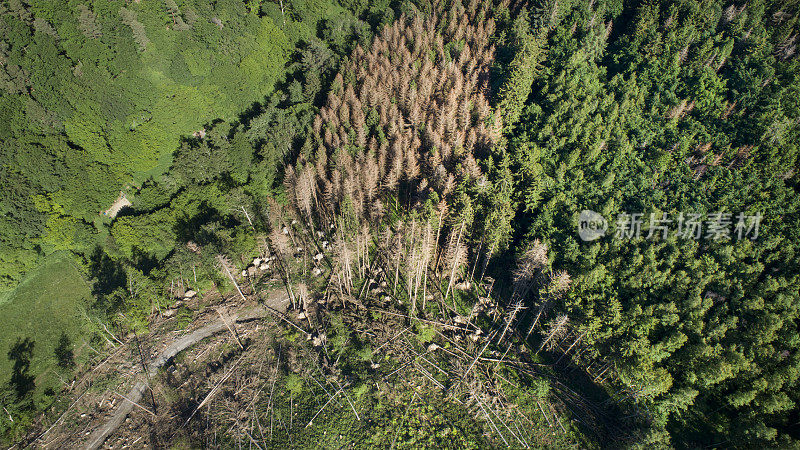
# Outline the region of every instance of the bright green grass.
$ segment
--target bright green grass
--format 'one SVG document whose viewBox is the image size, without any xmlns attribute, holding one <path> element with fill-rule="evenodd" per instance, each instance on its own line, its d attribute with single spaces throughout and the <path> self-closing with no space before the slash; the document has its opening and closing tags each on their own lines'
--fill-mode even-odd
<svg viewBox="0 0 800 450">
<path fill-rule="evenodd" d="M 30 371 L 36 378 L 36 392 L 41 393 L 44 389 L 51 387 L 57 390 L 60 381 L 54 370 L 55 366 L 54 349 L 63 330 L 74 343 L 74 352 L 78 354 L 88 322 L 84 313 L 91 300 L 90 285 L 83 277 L 67 253 L 53 254 L 38 268 L 29 274 L 23 282 L 0 300 L 0 383 L 7 383 L 10 377 L 12 364 L 7 356 L 10 347 L 20 338 L 31 338 L 35 343 Z"/>
</svg>

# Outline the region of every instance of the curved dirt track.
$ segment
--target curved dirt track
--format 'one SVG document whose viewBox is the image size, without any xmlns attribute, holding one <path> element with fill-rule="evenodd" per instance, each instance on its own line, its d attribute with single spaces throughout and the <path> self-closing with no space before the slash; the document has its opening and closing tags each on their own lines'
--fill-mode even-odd
<svg viewBox="0 0 800 450">
<path fill-rule="evenodd" d="M 267 307 L 260 305 L 230 314 L 226 324 L 221 317 L 216 321 L 195 330 L 176 339 L 166 346 L 147 367 L 149 373 L 155 372 L 168 361 L 182 351 L 213 335 L 228 330 L 228 326 L 240 322 L 244 322 L 265 317 L 271 313 L 283 314 L 286 310 L 289 300 L 287 296 L 272 296 L 264 302 Z M 147 381 L 138 381 L 127 394 L 125 399 L 119 406 L 111 418 L 91 434 L 84 448 L 94 450 L 100 447 L 119 427 L 135 406 L 132 402 L 139 403 L 148 386 Z"/>
</svg>

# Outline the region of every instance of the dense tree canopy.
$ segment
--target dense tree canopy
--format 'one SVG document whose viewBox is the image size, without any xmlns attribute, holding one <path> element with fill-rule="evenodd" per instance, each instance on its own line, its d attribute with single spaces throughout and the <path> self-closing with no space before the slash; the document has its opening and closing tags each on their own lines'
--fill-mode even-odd
<svg viewBox="0 0 800 450">
<path fill-rule="evenodd" d="M 80 250 L 93 242 L 92 227 L 120 192 L 166 170 L 180 136 L 190 135 L 216 119 L 231 120 L 266 94 L 284 77 L 287 64 L 298 42 L 319 46 L 316 36 L 321 17 L 303 17 L 326 10 L 326 5 L 297 5 L 302 14 L 290 14 L 288 19 L 249 11 L 242 2 L 159 2 L 125 5 L 116 1 L 65 3 L 61 1 L 3 2 L 0 24 L 0 85 L 0 115 L 2 119 L 2 190 L 11 193 L 0 202 L 0 243 L 3 247 L 2 286 L 10 288 L 41 254 L 53 251 L 53 241 L 63 248 Z"/>
<path fill-rule="evenodd" d="M 548 14 L 559 17 L 560 25 L 547 36 L 547 53 L 521 118 L 508 137 L 519 206 L 516 231 L 526 239 L 543 239 L 556 252 L 556 265 L 570 272 L 575 287 L 557 308 L 584 330 L 594 352 L 613 361 L 622 387 L 634 401 L 646 406 L 655 424 L 678 434 L 676 442 L 735 442 L 741 445 L 786 445 L 798 436 L 792 431 L 800 364 L 798 349 L 798 261 L 797 103 L 787 99 L 800 88 L 793 42 L 797 17 L 779 4 L 754 3 L 725 5 L 720 2 L 668 2 L 644 4 L 622 12 L 603 1 L 566 7 L 562 2 Z M 652 217 L 672 217 L 675 232 L 680 214 L 702 214 L 702 239 L 650 231 Z M 599 211 L 611 225 L 606 237 L 594 242 L 582 242 L 575 230 L 580 210 Z M 642 213 L 641 238 L 619 239 L 618 214 Z M 757 239 L 740 239 L 735 230 L 738 214 L 763 215 Z M 715 213 L 729 214 L 728 238 L 707 235 Z"/>
</svg>

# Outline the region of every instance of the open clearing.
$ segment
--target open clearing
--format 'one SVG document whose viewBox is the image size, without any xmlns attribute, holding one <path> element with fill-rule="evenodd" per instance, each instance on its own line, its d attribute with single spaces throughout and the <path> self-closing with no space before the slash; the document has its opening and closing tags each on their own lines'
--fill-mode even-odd
<svg viewBox="0 0 800 450">
<path fill-rule="evenodd" d="M 102 215 L 110 217 L 114 219 L 122 208 L 132 206 L 132 203 L 128 199 L 122 190 L 119 195 L 109 208 L 102 213 Z"/>
<path fill-rule="evenodd" d="M 37 377 L 37 392 L 54 382 L 58 382 L 57 377 L 39 377 L 55 365 L 54 349 L 62 332 L 66 332 L 77 349 L 80 345 L 80 336 L 84 333 L 87 322 L 83 312 L 91 300 L 90 286 L 71 260 L 67 253 L 53 254 L 37 269 L 28 275 L 24 281 L 6 297 L 0 307 L 0 329 L 4 330 L 0 335 L 0 382 L 7 382 L 10 376 L 12 364 L 7 355 L 10 347 L 19 339 L 29 338 L 35 342 L 30 372 Z"/>
</svg>

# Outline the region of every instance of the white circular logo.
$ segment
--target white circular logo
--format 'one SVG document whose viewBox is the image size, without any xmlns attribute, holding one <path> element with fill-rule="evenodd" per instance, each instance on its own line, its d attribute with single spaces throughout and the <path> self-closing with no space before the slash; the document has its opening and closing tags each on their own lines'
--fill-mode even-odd
<svg viewBox="0 0 800 450">
<path fill-rule="evenodd" d="M 596 212 L 589 210 L 584 210 L 580 212 L 578 219 L 578 234 L 583 241 L 592 241 L 604 236 L 609 224 L 602 215 Z"/>
</svg>

